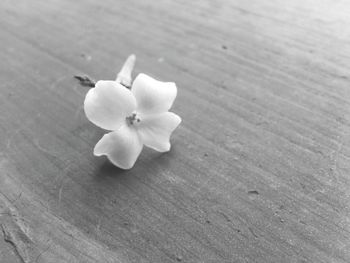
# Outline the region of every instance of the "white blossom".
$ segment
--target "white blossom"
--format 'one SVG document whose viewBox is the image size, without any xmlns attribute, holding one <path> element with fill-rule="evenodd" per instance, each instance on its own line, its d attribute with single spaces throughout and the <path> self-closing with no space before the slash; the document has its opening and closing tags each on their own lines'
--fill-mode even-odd
<svg viewBox="0 0 350 263">
<path fill-rule="evenodd" d="M 97 82 L 94 88 L 91 88 L 87 93 L 84 104 L 84 110 L 88 119 L 96 125 L 102 128 L 110 131 L 101 138 L 97 143 L 94 149 L 94 155 L 99 156 L 106 155 L 113 164 L 121 168 L 126 169 L 132 168 L 142 150 L 144 145 L 160 152 L 164 152 L 169 151 L 171 146 L 169 140 L 172 133 L 181 122 L 181 118 L 177 115 L 169 111 L 177 95 L 177 88 L 174 82 L 161 82 L 145 74 L 139 74 L 134 81 L 132 85 L 131 90 L 122 85 L 120 81 L 108 81 L 102 80 Z M 122 76 L 118 74 L 119 78 Z"/>
</svg>

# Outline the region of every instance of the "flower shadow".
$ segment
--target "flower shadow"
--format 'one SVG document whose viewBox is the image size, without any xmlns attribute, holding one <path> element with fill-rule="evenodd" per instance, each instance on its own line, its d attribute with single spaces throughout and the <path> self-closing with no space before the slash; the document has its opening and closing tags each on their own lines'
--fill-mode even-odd
<svg viewBox="0 0 350 263">
<path fill-rule="evenodd" d="M 137 177 L 138 174 L 142 174 L 143 177 L 147 177 L 149 175 L 154 175 L 157 170 L 157 167 L 169 168 L 171 163 L 171 159 L 176 155 L 176 151 L 175 147 L 168 152 L 164 153 L 157 152 L 151 149 L 147 148 L 144 149 L 134 167 L 129 170 L 126 170 L 119 168 L 111 163 L 107 158 L 104 161 L 97 169 L 95 173 L 95 176 L 101 179 L 110 178 L 121 178 L 126 176 Z M 152 167 L 152 169 L 149 168 Z"/>
<path fill-rule="evenodd" d="M 88 191 L 84 191 L 84 194 L 80 196 L 95 212 L 97 222 L 102 215 L 112 221 L 117 220 L 116 214 L 122 214 L 129 211 L 129 207 L 137 210 L 142 209 L 145 204 L 140 200 L 150 200 L 154 194 L 151 186 L 156 185 L 164 181 L 164 177 L 169 169 L 174 169 L 173 164 L 173 160 L 176 155 L 176 147 L 169 152 L 165 153 L 159 153 L 146 148 L 143 152 L 133 168 L 129 170 L 124 170 L 115 166 L 106 158 L 94 159 L 95 168 L 91 175 L 91 179 L 88 184 Z"/>
<path fill-rule="evenodd" d="M 94 185 L 95 189 L 95 193 L 99 196 L 104 196 L 108 198 L 112 198 L 115 194 L 115 190 L 118 189 L 118 191 L 125 191 L 125 187 L 133 188 L 135 183 L 136 178 L 136 174 L 134 170 L 126 170 L 119 168 L 113 165 L 106 157 L 97 167 L 94 173 L 93 178 Z"/>
<path fill-rule="evenodd" d="M 129 190 L 134 191 L 134 190 L 144 186 L 144 184 L 153 184 L 163 180 L 167 170 L 171 170 L 175 169 L 176 162 L 174 162 L 178 154 L 178 150 L 175 145 L 170 151 L 165 153 L 160 153 L 146 147 L 144 149 L 134 167 L 129 170 L 122 169 L 115 166 L 106 158 L 99 160 L 93 175 L 93 181 L 95 185 L 95 190 L 101 195 L 111 198 L 115 195 L 115 191 L 121 193 Z"/>
<path fill-rule="evenodd" d="M 95 174 L 96 176 L 101 178 L 108 177 L 119 177 L 129 172 L 130 171 L 119 168 L 114 165 L 108 160 L 106 159 L 98 168 Z"/>
</svg>

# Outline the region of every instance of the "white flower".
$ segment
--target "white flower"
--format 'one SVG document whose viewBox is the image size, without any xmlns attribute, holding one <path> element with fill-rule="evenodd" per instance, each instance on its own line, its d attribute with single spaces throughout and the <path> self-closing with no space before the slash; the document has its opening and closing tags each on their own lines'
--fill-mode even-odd
<svg viewBox="0 0 350 263">
<path fill-rule="evenodd" d="M 84 104 L 84 108 L 87 118 L 96 125 L 111 132 L 104 135 L 94 148 L 94 155 L 99 156 L 106 155 L 113 164 L 121 168 L 126 169 L 132 168 L 138 157 L 144 145 L 160 152 L 164 152 L 169 151 L 171 146 L 169 140 L 171 134 L 181 122 L 181 118 L 177 115 L 168 111 L 171 107 L 177 95 L 177 89 L 175 83 L 158 81 L 144 74 L 139 74 L 133 82 L 131 91 L 117 81 L 98 81 L 95 86 L 89 90 L 86 96 Z"/>
</svg>

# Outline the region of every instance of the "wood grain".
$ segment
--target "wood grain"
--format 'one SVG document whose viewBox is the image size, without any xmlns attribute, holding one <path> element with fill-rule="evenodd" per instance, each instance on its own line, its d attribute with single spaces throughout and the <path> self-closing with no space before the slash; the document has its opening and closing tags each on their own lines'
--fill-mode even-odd
<svg viewBox="0 0 350 263">
<path fill-rule="evenodd" d="M 181 0 L 141 1 L 82 1 L 52 0 L 48 1 L 2 0 L 0 4 L 0 150 L 0 262 L 161 262 L 350 262 L 350 5 L 349 1 L 314 0 L 188 1 Z M 95 79 L 113 79 L 124 60 L 131 52 L 137 55 L 136 73 L 144 72 L 164 81 L 176 81 L 179 95 L 172 110 L 182 116 L 183 122 L 172 136 L 172 151 L 163 155 L 146 149 L 132 170 L 124 171 L 114 167 L 105 159 L 92 156 L 92 149 L 104 132 L 87 121 L 81 106 L 88 88 L 80 86 L 72 76 L 85 73 Z"/>
</svg>

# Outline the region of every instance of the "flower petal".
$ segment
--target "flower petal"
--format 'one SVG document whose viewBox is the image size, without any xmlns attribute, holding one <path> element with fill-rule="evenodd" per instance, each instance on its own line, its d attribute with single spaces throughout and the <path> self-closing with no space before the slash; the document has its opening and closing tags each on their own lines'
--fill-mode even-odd
<svg viewBox="0 0 350 263">
<path fill-rule="evenodd" d="M 110 130 L 114 130 L 118 129 L 121 125 L 125 123 L 125 118 L 131 114 L 136 108 L 136 101 L 132 93 L 126 88 L 118 83 L 114 81 L 98 81 L 95 86 L 95 88 L 90 89 L 87 94 L 84 103 L 84 110 L 88 119 L 96 125 L 104 129 Z"/>
<path fill-rule="evenodd" d="M 168 111 L 171 107 L 176 97 L 177 93 L 177 89 L 175 83 L 171 82 L 162 82 L 154 79 L 147 75 L 140 73 L 136 78 L 133 83 L 131 90 L 135 97 L 137 102 L 137 111 L 144 114 L 153 114 L 160 113 Z"/>
<path fill-rule="evenodd" d="M 147 146 L 156 150 L 160 152 L 164 152 L 169 151 L 171 146 L 169 140 L 171 134 L 181 122 L 181 118 L 177 115 L 171 112 L 160 113 L 162 114 L 153 115 L 149 115 L 142 117 L 141 121 L 138 125 L 138 131 L 143 142 Z"/>
<path fill-rule="evenodd" d="M 142 141 L 134 128 L 124 125 L 119 130 L 115 131 L 109 133 L 104 135 L 101 139 L 96 145 L 94 149 L 94 155 L 97 156 L 106 155 L 111 162 L 115 165 L 123 169 L 128 169 L 132 168 L 138 157 L 143 147 Z"/>
</svg>

